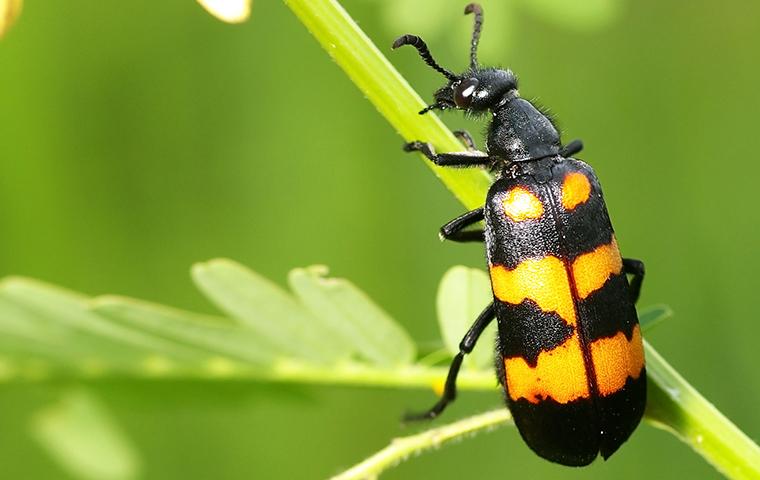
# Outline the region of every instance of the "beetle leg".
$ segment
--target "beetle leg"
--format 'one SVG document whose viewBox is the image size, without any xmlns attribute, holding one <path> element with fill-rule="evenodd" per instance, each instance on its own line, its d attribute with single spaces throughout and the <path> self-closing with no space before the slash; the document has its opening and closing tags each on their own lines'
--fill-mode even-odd
<svg viewBox="0 0 760 480">
<path fill-rule="evenodd" d="M 486 153 L 477 151 L 467 152 L 457 152 L 436 154 L 429 143 L 418 141 L 414 141 L 404 145 L 404 150 L 408 152 L 418 151 L 424 155 L 434 163 L 439 166 L 462 167 L 492 166 L 499 158 L 488 156 Z"/>
<path fill-rule="evenodd" d="M 482 333 L 495 317 L 495 303 L 490 303 L 477 318 L 463 338 L 459 345 L 459 352 L 454 358 L 450 366 L 446 380 L 442 396 L 434 406 L 425 412 L 414 414 L 406 414 L 403 421 L 411 421 L 432 419 L 441 414 L 448 405 L 456 399 L 456 381 L 464 356 L 472 351 Z"/>
<path fill-rule="evenodd" d="M 469 151 L 476 151 L 478 150 L 476 146 L 473 138 L 468 131 L 464 130 L 457 130 L 452 133 L 466 146 Z"/>
<path fill-rule="evenodd" d="M 563 147 L 560 151 L 560 155 L 563 157 L 570 157 L 575 154 L 579 153 L 583 148 L 583 144 L 581 140 L 577 139 L 572 141 Z"/>
<path fill-rule="evenodd" d="M 465 243 L 474 242 L 483 243 L 485 240 L 485 235 L 483 230 L 470 230 L 466 231 L 460 231 L 452 234 L 444 238 L 447 240 L 460 243 Z"/>
<path fill-rule="evenodd" d="M 483 230 L 469 231 L 463 231 L 464 228 L 484 219 L 484 210 L 481 206 L 480 208 L 469 211 L 459 216 L 442 226 L 439 232 L 441 239 L 463 242 L 483 241 Z"/>
<path fill-rule="evenodd" d="M 623 271 L 627 274 L 634 275 L 630 285 L 631 296 L 635 304 L 638 300 L 645 272 L 645 267 L 642 261 L 635 259 L 623 258 Z"/>
</svg>

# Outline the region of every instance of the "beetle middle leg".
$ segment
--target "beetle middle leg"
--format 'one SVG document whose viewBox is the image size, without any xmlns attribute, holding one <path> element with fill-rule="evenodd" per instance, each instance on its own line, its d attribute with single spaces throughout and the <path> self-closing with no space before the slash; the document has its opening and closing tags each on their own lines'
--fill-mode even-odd
<svg viewBox="0 0 760 480">
<path fill-rule="evenodd" d="M 456 386 L 456 381 L 464 356 L 472 351 L 482 333 L 495 317 L 495 305 L 492 301 L 481 313 L 464 336 L 459 345 L 459 352 L 454 358 L 450 366 L 446 380 L 443 393 L 438 402 L 431 408 L 425 412 L 408 414 L 404 415 L 404 421 L 411 421 L 431 419 L 435 418 L 443 412 L 448 405 L 455 400 L 457 395 Z"/>
<path fill-rule="evenodd" d="M 583 148 L 583 144 L 581 140 L 577 139 L 572 141 L 563 147 L 560 151 L 560 155 L 563 157 L 570 157 L 575 154 L 579 153 Z"/>
<path fill-rule="evenodd" d="M 441 227 L 439 234 L 442 239 L 458 242 L 484 242 L 484 234 L 483 230 L 472 230 L 464 231 L 463 229 L 484 219 L 484 207 L 469 211 L 455 218 Z"/>
<path fill-rule="evenodd" d="M 452 132 L 465 146 L 469 151 L 473 152 L 478 151 L 475 142 L 473 138 L 469 132 L 465 130 L 457 130 Z"/>
</svg>

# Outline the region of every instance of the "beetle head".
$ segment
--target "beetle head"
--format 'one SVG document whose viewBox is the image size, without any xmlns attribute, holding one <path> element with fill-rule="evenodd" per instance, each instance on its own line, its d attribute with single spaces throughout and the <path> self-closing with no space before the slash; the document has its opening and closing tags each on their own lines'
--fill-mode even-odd
<svg viewBox="0 0 760 480">
<path fill-rule="evenodd" d="M 400 37 L 392 44 L 394 49 L 404 45 L 410 45 L 416 48 L 426 64 L 443 75 L 448 79 L 448 83 L 434 93 L 435 102 L 422 110 L 420 115 L 432 110 L 460 109 L 470 113 L 478 114 L 501 105 L 509 92 L 516 92 L 517 80 L 514 74 L 509 70 L 494 68 L 483 68 L 478 65 L 477 58 L 477 49 L 483 22 L 483 15 L 481 6 L 472 2 L 465 9 L 465 14 L 475 14 L 475 23 L 471 42 L 470 63 L 470 68 L 459 76 L 440 66 L 432 57 L 425 42 L 419 36 L 407 34 Z"/>
</svg>

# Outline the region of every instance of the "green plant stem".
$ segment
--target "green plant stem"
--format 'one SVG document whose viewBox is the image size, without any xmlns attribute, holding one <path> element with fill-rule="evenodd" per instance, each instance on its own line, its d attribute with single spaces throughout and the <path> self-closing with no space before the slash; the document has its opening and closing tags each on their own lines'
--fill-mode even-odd
<svg viewBox="0 0 760 480">
<path fill-rule="evenodd" d="M 429 142 L 441 151 L 462 151 L 464 147 L 434 113 L 419 116 L 418 112 L 426 105 L 421 99 L 345 11 L 338 2 L 325 0 L 285 0 L 285 2 L 362 92 L 406 141 L 421 140 Z M 490 176 L 481 169 L 471 169 L 456 171 L 435 166 L 430 161 L 424 161 L 467 208 L 472 209 L 482 206 L 484 194 L 491 182 Z M 390 51 L 391 39 L 386 47 Z"/>
<path fill-rule="evenodd" d="M 36 361 L 14 366 L 5 365 L 0 380 L 0 384 L 11 382 L 36 383 L 52 379 L 79 379 L 96 382 L 101 379 L 110 381 L 115 378 L 153 380 L 192 380 L 249 382 L 254 381 L 268 381 L 282 383 L 326 385 L 360 385 L 377 387 L 441 389 L 448 370 L 448 367 L 434 367 L 419 365 L 389 368 L 372 367 L 366 364 L 348 361 L 335 365 L 322 366 L 290 359 L 277 360 L 273 364 L 258 368 L 254 366 L 219 357 L 210 359 L 205 365 L 189 367 L 178 367 L 170 359 L 150 358 L 130 369 L 121 368 L 102 364 L 97 368 L 92 368 L 85 364 L 78 369 L 54 370 L 49 365 Z M 461 390 L 482 391 L 495 391 L 498 386 L 493 371 L 473 370 L 464 370 L 460 373 L 458 385 Z"/>
<path fill-rule="evenodd" d="M 411 88 L 335 0 L 284 0 L 287 4 L 332 57 L 406 141 L 417 139 L 429 141 L 441 151 L 462 150 L 455 138 L 437 118 L 431 115 L 421 116 L 415 114 L 424 104 Z M 737 479 L 760 479 L 760 448 L 755 444 L 672 369 L 652 347 L 647 344 L 647 368 L 649 375 L 649 392 L 648 417 L 656 425 L 673 432 L 726 476 Z M 444 183 L 468 209 L 481 206 L 491 180 L 486 174 L 470 170 L 446 170 L 432 167 Z"/>
<path fill-rule="evenodd" d="M 708 401 L 668 364 L 655 349 L 645 342 L 645 350 L 649 382 L 648 389 L 647 419 L 654 425 L 671 432 L 692 448 L 727 477 L 735 479 L 760 479 L 760 448 Z"/>
<path fill-rule="evenodd" d="M 332 478 L 331 480 L 357 480 L 375 478 L 384 471 L 411 456 L 438 447 L 467 435 L 486 430 L 490 430 L 506 424 L 511 421 L 511 417 L 507 409 L 500 409 L 473 416 L 450 424 L 431 429 L 415 435 L 395 439 L 386 447 L 350 469 Z"/>
</svg>

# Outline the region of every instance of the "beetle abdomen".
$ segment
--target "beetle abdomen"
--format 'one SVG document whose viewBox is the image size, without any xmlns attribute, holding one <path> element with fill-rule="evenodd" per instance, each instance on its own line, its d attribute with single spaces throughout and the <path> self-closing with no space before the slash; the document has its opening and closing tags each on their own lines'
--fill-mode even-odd
<svg viewBox="0 0 760 480">
<path fill-rule="evenodd" d="M 600 453 L 606 459 L 629 437 L 641 418 L 645 403 L 645 373 L 642 341 L 622 262 L 597 179 L 589 166 L 576 160 L 552 158 L 538 161 L 513 178 L 502 178 L 491 187 L 486 205 L 486 245 L 499 328 L 499 375 L 518 429 L 530 447 L 544 458 L 567 465 L 587 465 Z"/>
</svg>

